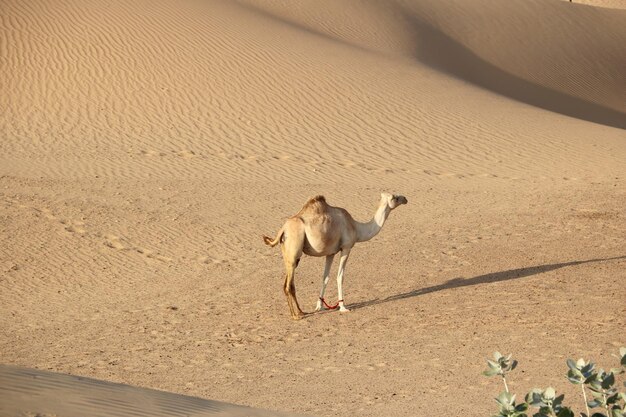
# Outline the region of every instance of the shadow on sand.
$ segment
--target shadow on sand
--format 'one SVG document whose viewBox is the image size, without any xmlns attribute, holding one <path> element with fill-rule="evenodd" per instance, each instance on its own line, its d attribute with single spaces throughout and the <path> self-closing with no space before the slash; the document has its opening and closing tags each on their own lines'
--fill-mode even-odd
<svg viewBox="0 0 626 417">
<path fill-rule="evenodd" d="M 376 299 L 348 305 L 350 309 L 354 310 L 375 305 L 401 300 L 439 291 L 469 286 L 499 282 L 528 277 L 566 267 L 584 264 L 616 260 L 626 259 L 626 256 L 618 256 L 620 257 L 603 258 L 544 265 L 534 266 L 486 274 L 466 279 L 460 278 L 454 278 L 442 284 L 418 289 L 398 294 L 382 299 Z"/>
<path fill-rule="evenodd" d="M 487 61 L 457 40 L 431 25 L 409 9 L 397 5 L 397 11 L 409 25 L 413 33 L 413 45 L 412 58 L 432 68 L 503 96 L 537 107 L 557 113 L 592 122 L 626 130 L 626 113 L 537 83 L 522 78 L 506 71 Z M 242 6 L 266 17 L 280 22 L 285 25 L 368 52 L 376 51 L 341 38 L 279 16 L 261 8 L 251 5 Z M 557 75 L 566 79 L 567 73 Z M 508 45 L 513 49 L 518 45 Z"/>
<path fill-rule="evenodd" d="M 405 18 L 410 22 L 420 41 L 416 43 L 415 57 L 423 63 L 433 68 L 506 97 L 547 110 L 580 119 L 626 130 L 626 114 L 617 110 L 529 81 L 508 72 L 490 63 L 459 42 L 409 12 L 405 12 Z M 566 77 L 567 73 L 561 76 Z"/>
</svg>

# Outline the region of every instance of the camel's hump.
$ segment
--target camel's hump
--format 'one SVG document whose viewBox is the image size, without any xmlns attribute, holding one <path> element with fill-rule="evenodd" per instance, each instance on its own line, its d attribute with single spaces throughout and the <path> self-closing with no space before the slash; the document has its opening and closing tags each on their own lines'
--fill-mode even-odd
<svg viewBox="0 0 626 417">
<path fill-rule="evenodd" d="M 317 195 L 317 196 L 310 198 L 304 205 L 298 214 L 305 212 L 322 212 L 326 209 L 327 205 L 325 197 L 321 195 Z"/>
<path fill-rule="evenodd" d="M 305 205 L 313 204 L 319 202 L 327 203 L 326 202 L 325 197 L 322 195 L 317 195 L 309 199 Z"/>
</svg>

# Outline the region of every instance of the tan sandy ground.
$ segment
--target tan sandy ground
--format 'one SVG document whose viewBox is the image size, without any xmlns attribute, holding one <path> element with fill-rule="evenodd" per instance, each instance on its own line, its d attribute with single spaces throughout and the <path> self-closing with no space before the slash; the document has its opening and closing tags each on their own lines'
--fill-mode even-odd
<svg viewBox="0 0 626 417">
<path fill-rule="evenodd" d="M 566 357 L 587 357 L 607 368 L 615 363 L 611 354 L 626 343 L 626 133 L 626 12 L 621 1 L 574 3 L 544 0 L 271 1 L 235 1 L 11 0 L 0 2 L 0 132 L 0 362 L 85 376 L 258 407 L 323 416 L 476 416 L 493 414 L 500 382 L 479 375 L 492 351 L 513 352 L 521 364 L 509 383 L 520 396 L 533 386 L 555 386 L 577 408 L 582 400 L 564 378 Z M 322 313 L 292 322 L 282 290 L 281 251 L 264 246 L 260 235 L 271 234 L 312 195 L 322 194 L 364 222 L 373 214 L 381 190 L 405 194 L 410 203 L 393 212 L 380 235 L 354 249 L 348 263 L 345 288 L 350 314 Z M 295 275 L 299 299 L 306 311 L 314 310 L 324 260 L 304 257 Z M 336 297 L 333 279 L 327 297 Z"/>
</svg>

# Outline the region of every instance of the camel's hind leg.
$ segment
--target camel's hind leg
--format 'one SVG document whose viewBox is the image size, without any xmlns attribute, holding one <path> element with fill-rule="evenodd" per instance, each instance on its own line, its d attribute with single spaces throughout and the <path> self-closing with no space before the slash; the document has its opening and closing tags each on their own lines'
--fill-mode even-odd
<svg viewBox="0 0 626 417">
<path fill-rule="evenodd" d="M 284 236 L 281 246 L 286 272 L 284 287 L 284 292 L 287 298 L 292 318 L 297 319 L 303 318 L 304 314 L 300 308 L 296 296 L 295 283 L 294 279 L 295 275 L 295 271 L 303 252 L 305 234 L 304 225 L 300 219 L 296 218 L 292 218 L 287 220 L 284 226 Z"/>
<path fill-rule="evenodd" d="M 301 309 L 297 300 L 294 279 L 295 266 L 287 267 L 287 271 L 284 288 L 285 296 L 286 294 L 288 302 L 291 312 L 292 318 L 297 320 L 303 318 L 305 314 Z"/>
</svg>

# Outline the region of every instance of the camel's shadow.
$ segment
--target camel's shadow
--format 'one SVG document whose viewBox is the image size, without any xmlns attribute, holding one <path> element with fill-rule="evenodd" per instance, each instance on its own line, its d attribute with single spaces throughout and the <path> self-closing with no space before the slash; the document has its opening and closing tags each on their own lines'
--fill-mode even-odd
<svg viewBox="0 0 626 417">
<path fill-rule="evenodd" d="M 547 272 L 565 267 L 589 263 L 626 259 L 626 255 L 617 257 L 593 259 L 587 260 L 534 266 L 509 270 L 481 275 L 466 279 L 462 278 L 454 278 L 442 284 L 421 288 L 387 297 L 382 299 L 376 299 L 355 303 L 348 306 L 351 310 L 355 310 L 367 307 L 419 296 L 434 292 L 450 289 L 468 286 L 491 283 L 523 278 L 534 275 Z"/>
</svg>

